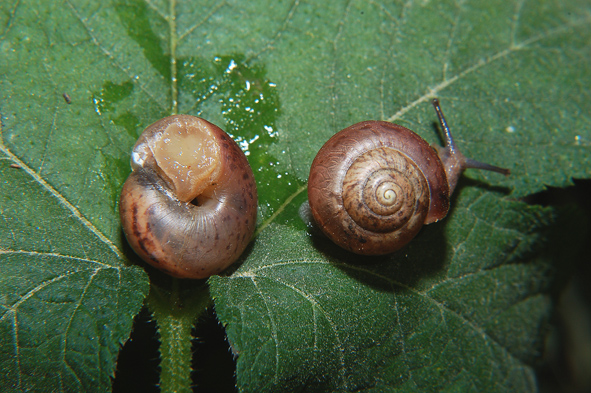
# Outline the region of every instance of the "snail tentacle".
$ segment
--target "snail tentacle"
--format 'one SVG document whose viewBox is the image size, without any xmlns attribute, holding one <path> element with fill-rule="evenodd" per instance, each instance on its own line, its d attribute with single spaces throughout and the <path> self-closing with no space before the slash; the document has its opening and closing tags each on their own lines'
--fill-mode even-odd
<svg viewBox="0 0 591 393">
<path fill-rule="evenodd" d="M 450 197 L 462 172 L 467 168 L 479 168 L 507 174 L 508 170 L 466 158 L 456 147 L 438 100 L 434 99 L 433 104 L 444 133 L 445 147 L 431 146 L 414 132 L 402 126 L 382 121 L 365 121 L 346 128 L 330 138 L 320 150 L 312 163 L 308 184 L 308 193 L 310 210 L 317 225 L 330 239 L 340 246 L 355 253 L 367 255 L 383 255 L 399 250 L 417 235 L 422 225 L 435 222 L 447 216 Z"/>
</svg>

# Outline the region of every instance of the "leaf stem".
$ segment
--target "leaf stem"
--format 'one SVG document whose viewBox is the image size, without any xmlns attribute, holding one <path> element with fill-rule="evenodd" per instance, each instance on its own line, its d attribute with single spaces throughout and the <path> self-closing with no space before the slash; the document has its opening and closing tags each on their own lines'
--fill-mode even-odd
<svg viewBox="0 0 591 393">
<path fill-rule="evenodd" d="M 173 392 L 191 392 L 191 384 L 192 338 L 191 331 L 197 318 L 205 311 L 211 301 L 207 284 L 203 283 L 198 286 L 182 291 L 180 279 L 172 278 L 171 291 L 164 291 L 153 284 L 148 300 L 148 306 L 153 313 L 157 322 L 160 336 L 160 356 L 161 360 L 160 387 L 162 393 Z"/>
</svg>

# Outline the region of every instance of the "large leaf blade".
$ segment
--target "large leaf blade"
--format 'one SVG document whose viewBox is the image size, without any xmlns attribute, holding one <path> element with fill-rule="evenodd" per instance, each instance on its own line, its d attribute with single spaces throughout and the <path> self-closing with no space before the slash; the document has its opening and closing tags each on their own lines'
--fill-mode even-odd
<svg viewBox="0 0 591 393">
<path fill-rule="evenodd" d="M 3 282 L 3 361 L 14 370 L 14 314 L 29 304 L 64 300 L 68 307 L 53 306 L 39 314 L 34 306 L 21 315 L 44 334 L 43 321 L 60 321 L 57 344 L 31 353 L 29 367 L 52 367 L 60 372 L 51 385 L 84 389 L 96 381 L 107 387 L 118 343 L 127 336 L 131 317 L 145 295 L 146 275 L 123 264 L 124 244 L 117 215 L 118 192 L 129 170 L 128 153 L 140 131 L 154 120 L 177 111 L 203 116 L 230 131 L 248 153 L 259 184 L 261 236 L 234 278 L 214 278 L 212 284 L 221 319 L 241 354 L 238 362 L 240 386 L 274 389 L 310 384 L 320 388 L 363 388 L 432 386 L 474 388 L 488 381 L 479 365 L 467 372 L 462 359 L 447 371 L 417 358 L 401 363 L 401 342 L 427 355 L 429 338 L 410 339 L 412 328 L 427 336 L 437 322 L 409 316 L 449 302 L 450 324 L 462 332 L 475 315 L 477 329 L 465 332 L 475 340 L 454 342 L 448 347 L 482 355 L 488 343 L 494 347 L 478 364 L 508 357 L 508 367 L 495 366 L 509 387 L 532 388 L 529 359 L 537 353 L 538 327 L 547 314 L 547 263 L 539 261 L 530 273 L 521 263 L 538 244 L 538 233 L 549 221 L 521 204 L 501 211 L 509 192 L 518 197 L 552 186 L 570 185 L 570 178 L 590 176 L 589 78 L 589 8 L 583 1 L 532 3 L 519 2 L 410 3 L 334 2 L 324 5 L 301 2 L 130 2 L 67 1 L 51 3 L 18 1 L 0 6 L 0 71 L 0 112 L 2 116 L 2 269 L 9 272 Z M 469 156 L 513 169 L 511 177 L 470 171 L 466 176 L 480 181 L 463 182 L 446 222 L 426 228 L 410 246 L 392 258 L 396 277 L 372 267 L 362 274 L 354 267 L 360 261 L 336 250 L 321 240 L 307 241 L 296 213 L 313 156 L 324 141 L 342 127 L 366 119 L 385 119 L 406 125 L 431 142 L 437 141 L 429 99 L 439 95 L 459 147 Z M 397 305 L 411 311 L 406 320 L 388 310 L 382 320 L 361 321 L 358 310 L 370 311 L 374 304 Z M 327 288 L 325 281 L 304 279 L 310 266 L 340 283 Z M 259 261 L 286 262 L 271 275 L 256 275 Z M 308 329 L 316 323 L 332 340 L 325 341 L 320 352 L 313 350 L 319 339 Z M 503 289 L 480 305 L 476 289 L 496 286 Z M 522 309 L 532 314 L 517 323 L 530 335 L 515 335 L 511 325 Z M 319 263 L 292 270 L 287 267 L 301 255 Z M 70 337 L 95 357 L 89 361 L 75 354 Z M 473 293 L 471 301 L 455 303 L 448 299 L 454 294 Z M 291 364 L 314 378 L 306 381 L 288 371 Z M 258 318 L 251 308 L 268 317 L 260 326 L 240 314 Z M 434 304 L 415 295 L 433 287 Z M 413 363 L 428 364 L 429 375 L 413 372 Z M 355 355 L 364 360 L 359 373 L 350 368 Z M 475 278 L 465 287 L 452 281 L 463 275 Z M 530 281 L 526 292 L 503 292 Z M 307 350 L 299 354 L 297 339 L 305 336 Z M 83 319 L 100 309 L 108 310 L 114 321 L 101 314 Z M 43 356 L 68 353 L 54 364 Z M 98 337 L 104 340 L 105 353 L 91 343 Z M 352 317 L 362 329 L 353 330 L 344 322 Z M 110 339 L 99 327 L 103 323 L 115 332 Z M 400 321 L 394 333 L 384 327 L 393 320 Z M 266 346 L 258 358 L 251 356 L 261 342 Z M 353 308 L 360 298 L 369 303 L 366 308 Z M 389 277 L 374 288 L 375 276 Z M 295 307 L 294 315 L 280 315 L 288 307 Z M 17 384 L 16 373 L 5 383 Z M 367 327 L 377 323 L 379 335 Z M 34 379 L 20 379 L 22 388 Z M 344 298 L 336 303 L 327 293 Z M 294 329 L 279 333 L 279 325 Z M 439 284 L 451 276 L 452 285 Z M 72 97 L 69 105 L 61 94 Z"/>
</svg>

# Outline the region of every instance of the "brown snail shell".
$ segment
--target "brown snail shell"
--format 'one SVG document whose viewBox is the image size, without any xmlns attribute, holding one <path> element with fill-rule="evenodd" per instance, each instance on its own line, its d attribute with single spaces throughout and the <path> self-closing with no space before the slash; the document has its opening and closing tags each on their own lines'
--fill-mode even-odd
<svg viewBox="0 0 591 393">
<path fill-rule="evenodd" d="M 239 258 L 251 239 L 256 225 L 257 203 L 257 191 L 252 171 L 244 154 L 233 140 L 218 127 L 200 118 L 187 115 L 175 115 L 160 120 L 146 128 L 133 148 L 131 161 L 132 171 L 122 189 L 120 200 L 120 215 L 124 232 L 131 247 L 143 260 L 174 277 L 185 278 L 205 278 L 222 271 Z"/>
<path fill-rule="evenodd" d="M 509 174 L 508 170 L 481 163 L 465 157 L 456 149 L 437 100 L 432 100 L 446 137 L 446 146 L 434 148 L 412 131 L 402 126 L 382 121 L 365 121 L 346 128 L 330 138 L 320 150 L 312 163 L 308 184 L 308 196 L 311 213 L 318 227 L 334 242 L 343 248 L 358 254 L 369 255 L 383 255 L 399 250 L 417 235 L 423 225 L 438 221 L 447 215 L 450 197 L 462 172 L 467 168 L 478 168 Z"/>
</svg>

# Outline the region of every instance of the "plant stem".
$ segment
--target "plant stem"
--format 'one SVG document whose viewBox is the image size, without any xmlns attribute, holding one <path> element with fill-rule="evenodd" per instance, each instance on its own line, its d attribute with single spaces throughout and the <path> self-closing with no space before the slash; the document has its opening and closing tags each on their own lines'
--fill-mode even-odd
<svg viewBox="0 0 591 393">
<path fill-rule="evenodd" d="M 160 335 L 160 354 L 161 360 L 160 387 L 162 393 L 173 392 L 191 392 L 191 362 L 192 358 L 191 343 L 192 339 L 191 331 L 197 318 L 205 311 L 210 302 L 209 292 L 206 283 L 182 292 L 180 288 L 180 280 L 173 278 L 171 292 L 163 291 L 153 285 L 148 300 L 148 306 L 152 311 L 157 322 Z"/>
</svg>

